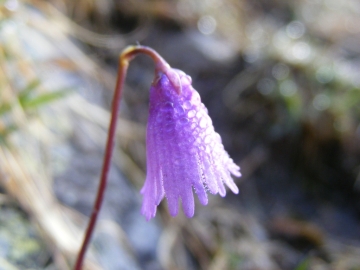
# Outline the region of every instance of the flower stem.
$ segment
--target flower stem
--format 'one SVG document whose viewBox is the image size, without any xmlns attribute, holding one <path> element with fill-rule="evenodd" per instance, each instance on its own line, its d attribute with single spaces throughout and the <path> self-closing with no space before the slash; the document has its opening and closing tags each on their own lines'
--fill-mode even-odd
<svg viewBox="0 0 360 270">
<path fill-rule="evenodd" d="M 90 242 L 102 203 L 107 183 L 108 173 L 110 168 L 111 160 L 115 142 L 115 136 L 119 109 L 123 88 L 129 63 L 137 54 L 144 53 L 151 57 L 155 63 L 155 72 L 161 71 L 162 72 L 166 72 L 170 67 L 164 59 L 154 50 L 148 47 L 139 45 L 137 46 L 130 46 L 124 49 L 119 58 L 119 67 L 115 89 L 112 103 L 111 118 L 109 127 L 107 140 L 100 180 L 94 205 L 82 245 L 77 257 L 76 264 L 75 262 L 74 270 L 81 270 L 82 268 L 85 253 Z"/>
</svg>

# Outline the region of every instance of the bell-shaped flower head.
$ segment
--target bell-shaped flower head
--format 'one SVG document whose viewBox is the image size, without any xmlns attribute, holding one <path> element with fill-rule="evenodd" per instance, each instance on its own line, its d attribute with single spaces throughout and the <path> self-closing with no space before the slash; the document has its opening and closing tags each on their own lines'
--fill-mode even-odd
<svg viewBox="0 0 360 270">
<path fill-rule="evenodd" d="M 202 102 L 198 93 L 192 86 L 191 78 L 183 72 L 169 67 L 165 72 L 158 71 L 157 77 L 152 84 L 150 91 L 150 104 L 146 138 L 147 148 L 147 177 L 141 192 L 143 196 L 142 213 L 148 220 L 155 216 L 157 207 L 165 195 L 166 196 L 170 214 L 176 216 L 178 212 L 179 199 L 181 200 L 184 213 L 189 218 L 194 215 L 194 202 L 193 189 L 197 195 L 201 204 L 206 205 L 208 202 L 207 191 L 213 194 L 219 193 L 223 198 L 226 194 L 224 183 L 235 193 L 239 191 L 230 174 L 240 177 L 240 169 L 233 161 L 225 151 L 219 134 L 214 131 L 213 125 L 206 108 Z"/>
</svg>

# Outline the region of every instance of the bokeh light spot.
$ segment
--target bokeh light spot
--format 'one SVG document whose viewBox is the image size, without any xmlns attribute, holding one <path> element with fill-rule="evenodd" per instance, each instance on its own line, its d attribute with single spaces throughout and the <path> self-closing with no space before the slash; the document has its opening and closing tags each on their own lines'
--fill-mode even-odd
<svg viewBox="0 0 360 270">
<path fill-rule="evenodd" d="M 289 97 L 294 95 L 297 91 L 297 86 L 294 81 L 290 80 L 286 80 L 282 82 L 279 87 L 280 93 L 284 96 Z"/>
<path fill-rule="evenodd" d="M 326 66 L 321 66 L 316 72 L 316 77 L 317 81 L 323 84 L 328 83 L 332 81 L 334 77 L 334 75 L 332 67 Z"/>
<path fill-rule="evenodd" d="M 213 33 L 216 29 L 217 23 L 215 19 L 212 16 L 206 15 L 200 18 L 197 24 L 198 28 L 201 33 L 205 35 L 209 35 Z"/>
<path fill-rule="evenodd" d="M 293 39 L 297 39 L 303 36 L 305 32 L 305 28 L 304 24 L 299 21 L 294 21 L 290 23 L 286 26 L 286 32 L 289 37 Z"/>
<path fill-rule="evenodd" d="M 331 102 L 330 98 L 325 94 L 318 94 L 314 97 L 313 101 L 313 105 L 315 109 L 319 111 L 323 111 L 330 107 Z"/>
<path fill-rule="evenodd" d="M 310 47 L 307 43 L 303 42 L 297 42 L 292 48 L 292 53 L 294 58 L 298 60 L 303 60 L 301 61 L 308 59 L 310 55 L 311 51 Z"/>
<path fill-rule="evenodd" d="M 257 88 L 260 93 L 264 95 L 268 95 L 272 93 L 274 91 L 276 84 L 274 80 L 267 78 L 262 78 L 257 84 Z"/>
<path fill-rule="evenodd" d="M 282 80 L 286 78 L 289 74 L 289 67 L 286 65 L 282 63 L 278 63 L 280 64 L 276 64 L 272 69 L 272 74 L 276 80 Z"/>
<path fill-rule="evenodd" d="M 4 4 L 4 5 L 8 10 L 13 11 L 17 10 L 19 6 L 19 4 L 18 0 L 7 0 Z"/>
</svg>

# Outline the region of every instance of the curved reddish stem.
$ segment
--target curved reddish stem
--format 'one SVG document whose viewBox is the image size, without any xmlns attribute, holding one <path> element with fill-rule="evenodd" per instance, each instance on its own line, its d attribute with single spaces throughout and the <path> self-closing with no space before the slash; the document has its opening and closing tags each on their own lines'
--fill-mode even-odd
<svg viewBox="0 0 360 270">
<path fill-rule="evenodd" d="M 108 174 L 110 167 L 112 155 L 114 147 L 117 122 L 119 109 L 122 93 L 122 91 L 129 63 L 136 55 L 143 53 L 151 57 L 155 63 L 155 68 L 156 72 L 163 72 L 165 73 L 171 68 L 167 63 L 157 52 L 150 48 L 145 46 L 128 46 L 121 54 L 119 60 L 119 67 L 116 85 L 112 102 L 111 118 L 109 128 L 106 146 L 100 180 L 96 197 L 93 208 L 85 234 L 85 236 L 74 267 L 74 270 L 81 270 L 83 264 L 85 253 L 90 242 L 102 203 L 107 183 Z"/>
</svg>

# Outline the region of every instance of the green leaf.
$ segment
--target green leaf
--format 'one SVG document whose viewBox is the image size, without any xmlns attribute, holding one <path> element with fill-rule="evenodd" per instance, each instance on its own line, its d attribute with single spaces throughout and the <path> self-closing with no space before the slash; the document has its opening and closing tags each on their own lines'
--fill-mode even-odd
<svg viewBox="0 0 360 270">
<path fill-rule="evenodd" d="M 20 103 L 26 102 L 26 100 L 30 98 L 30 94 L 37 88 L 40 86 L 41 81 L 38 79 L 36 79 L 32 81 L 19 93 L 18 98 Z"/>
<path fill-rule="evenodd" d="M 310 265 L 310 258 L 308 257 L 306 258 L 298 264 L 294 270 L 308 270 Z"/>
<path fill-rule="evenodd" d="M 63 97 L 71 92 L 71 89 L 67 89 L 65 90 L 61 90 L 53 92 L 45 93 L 41 95 L 39 95 L 31 99 L 26 99 L 22 101 L 20 101 L 21 104 L 24 109 L 35 108 L 40 106 L 54 101 L 59 99 Z"/>
<path fill-rule="evenodd" d="M 12 105 L 8 103 L 4 103 L 0 105 L 0 116 L 10 111 L 12 107 Z"/>
<path fill-rule="evenodd" d="M 18 130 L 18 126 L 14 124 L 10 124 L 12 125 L 7 126 L 5 129 L 0 132 L 0 144 L 6 144 L 6 140 L 8 135 L 9 135 L 13 132 L 17 130 Z"/>
<path fill-rule="evenodd" d="M 354 88 L 348 91 L 346 96 L 344 100 L 344 105 L 348 108 L 350 108 L 354 106 L 359 104 L 360 100 L 360 89 L 356 88 Z"/>
</svg>

